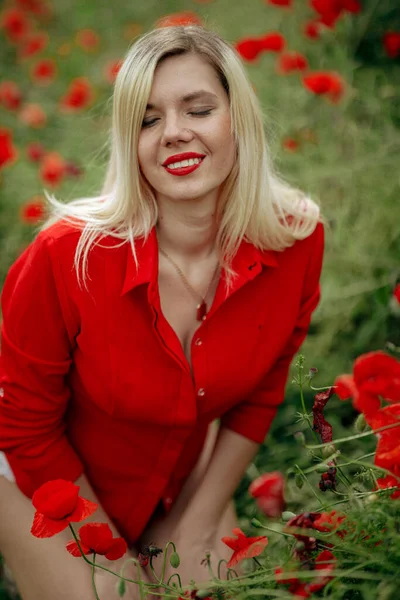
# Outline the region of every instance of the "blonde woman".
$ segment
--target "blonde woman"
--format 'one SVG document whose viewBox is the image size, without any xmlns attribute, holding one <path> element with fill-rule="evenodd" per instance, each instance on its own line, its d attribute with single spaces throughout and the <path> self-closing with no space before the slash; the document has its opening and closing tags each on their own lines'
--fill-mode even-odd
<svg viewBox="0 0 400 600">
<path fill-rule="evenodd" d="M 78 482 L 82 495 L 101 504 L 93 518 L 107 522 L 128 541 L 134 555 L 149 540 L 161 546 L 170 538 L 176 543 L 182 560 L 180 571 L 183 583 L 208 579 L 202 560 L 209 550 L 213 565 L 230 554 L 219 540 L 238 525 L 231 497 L 265 437 L 283 396 L 290 361 L 306 335 L 312 313 L 318 303 L 324 234 L 316 204 L 276 177 L 269 161 L 260 107 L 236 51 L 216 34 L 196 26 L 161 28 L 144 35 L 129 49 L 115 84 L 110 163 L 101 195 L 62 204 L 49 197 L 52 213 L 37 238 L 10 269 L 3 291 L 0 442 L 17 483 L 0 476 L 0 548 L 15 577 L 24 600 L 92 598 L 90 575 L 84 562 L 69 556 L 64 548 L 68 533 L 43 541 L 29 535 L 32 512 L 28 498 L 44 481 L 60 478 Z M 99 574 L 99 591 L 112 599 L 114 580 Z"/>
</svg>

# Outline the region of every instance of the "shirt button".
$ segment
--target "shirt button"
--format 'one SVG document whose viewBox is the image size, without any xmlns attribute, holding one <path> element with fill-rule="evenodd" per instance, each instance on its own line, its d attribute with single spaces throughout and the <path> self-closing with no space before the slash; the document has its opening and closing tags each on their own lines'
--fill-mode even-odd
<svg viewBox="0 0 400 600">
<path fill-rule="evenodd" d="M 205 391 L 204 388 L 199 388 L 199 389 L 197 393 L 197 394 L 199 397 L 203 397 L 205 395 Z"/>
<path fill-rule="evenodd" d="M 198 338 L 195 341 L 195 345 L 197 346 L 201 346 L 203 342 L 202 339 Z"/>
</svg>

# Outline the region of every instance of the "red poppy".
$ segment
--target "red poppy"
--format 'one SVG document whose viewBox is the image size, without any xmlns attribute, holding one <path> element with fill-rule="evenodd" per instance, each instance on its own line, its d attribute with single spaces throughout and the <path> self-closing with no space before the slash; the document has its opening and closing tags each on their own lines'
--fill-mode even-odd
<svg viewBox="0 0 400 600">
<path fill-rule="evenodd" d="M 45 214 L 45 202 L 42 196 L 39 195 L 32 198 L 21 207 L 20 214 L 20 220 L 28 224 L 36 224 L 44 218 Z"/>
<path fill-rule="evenodd" d="M 277 69 L 278 73 L 284 74 L 288 74 L 297 71 L 302 71 L 308 69 L 308 62 L 305 56 L 301 53 L 294 51 L 282 53 L 279 57 L 277 63 Z"/>
<path fill-rule="evenodd" d="M 81 176 L 84 172 L 83 168 L 75 163 L 70 161 L 65 164 L 65 170 L 66 174 L 73 177 L 77 177 Z"/>
<path fill-rule="evenodd" d="M 329 399 L 335 392 L 333 385 L 326 390 L 320 392 L 315 395 L 312 409 L 313 415 L 313 430 L 317 432 L 320 435 L 322 443 L 328 443 L 332 441 L 332 427 L 326 420 L 324 416 L 324 409 Z"/>
<path fill-rule="evenodd" d="M 362 9 L 361 3 L 357 0 L 342 0 L 342 5 L 344 10 L 351 13 L 356 14 L 360 13 Z"/>
<path fill-rule="evenodd" d="M 333 577 L 332 572 L 335 568 L 336 558 L 329 550 L 324 550 L 315 558 L 314 569 L 316 575 L 312 581 L 308 582 L 299 582 L 291 585 L 288 591 L 297 596 L 308 598 L 314 593 L 322 589 Z"/>
<path fill-rule="evenodd" d="M 386 32 L 383 37 L 383 45 L 387 55 L 392 59 L 397 58 L 400 54 L 400 32 Z"/>
<path fill-rule="evenodd" d="M 202 25 L 203 23 L 201 17 L 194 12 L 190 11 L 183 11 L 181 12 L 173 13 L 165 16 L 161 18 L 156 22 L 155 27 L 159 28 L 173 26 L 198 25 Z"/>
<path fill-rule="evenodd" d="M 43 85 L 46 85 L 53 81 L 56 75 L 56 64 L 54 59 L 49 58 L 38 61 L 32 68 L 31 71 L 31 76 L 34 81 Z"/>
<path fill-rule="evenodd" d="M 377 479 L 377 489 L 396 488 L 390 496 L 391 499 L 400 499 L 400 479 L 390 475 L 388 475 L 383 478 Z"/>
<path fill-rule="evenodd" d="M 40 162 L 40 161 L 43 157 L 45 152 L 44 147 L 38 142 L 33 142 L 29 144 L 28 144 L 26 149 L 26 153 L 29 160 L 33 162 Z"/>
<path fill-rule="evenodd" d="M 12 132 L 6 129 L 0 128 L 0 169 L 7 165 L 12 164 L 18 158 L 18 153 L 16 149 L 13 145 L 12 136 Z"/>
<path fill-rule="evenodd" d="M 303 29 L 304 33 L 305 36 L 311 39 L 318 39 L 320 36 L 321 24 L 317 21 L 309 21 L 309 22 L 305 24 Z"/>
<path fill-rule="evenodd" d="M 111 84 L 113 84 L 122 65 L 123 60 L 119 60 L 115 61 L 110 61 L 105 65 L 104 70 L 104 76 L 107 82 Z"/>
<path fill-rule="evenodd" d="M 283 35 L 278 32 L 271 32 L 260 38 L 261 45 L 263 50 L 266 51 L 277 52 L 281 52 L 284 48 L 286 43 Z"/>
<path fill-rule="evenodd" d="M 268 3 L 275 6 L 284 7 L 290 7 L 292 4 L 293 0 L 266 0 L 267 2 Z"/>
<path fill-rule="evenodd" d="M 240 528 L 233 528 L 232 533 L 237 537 L 225 537 L 221 538 L 222 542 L 234 551 L 232 556 L 226 566 L 230 568 L 237 564 L 240 561 L 246 558 L 252 558 L 261 554 L 268 543 L 268 538 L 265 536 L 247 537 Z"/>
<path fill-rule="evenodd" d="M 298 141 L 296 139 L 289 137 L 287 137 L 283 139 L 282 144 L 283 147 L 286 151 L 291 152 L 295 152 L 299 149 L 300 145 Z"/>
<path fill-rule="evenodd" d="M 58 479 L 43 484 L 32 496 L 32 503 L 36 510 L 32 527 L 31 532 L 35 537 L 44 538 L 53 536 L 67 528 L 71 522 L 78 522 L 82 521 L 95 512 L 98 506 L 94 503 L 79 496 L 79 487 L 69 481 Z"/>
<path fill-rule="evenodd" d="M 40 176 L 43 181 L 53 187 L 57 186 L 61 183 L 64 178 L 66 174 L 66 164 L 64 159 L 59 153 L 55 152 L 50 152 L 44 156 L 41 164 L 40 171 Z"/>
<path fill-rule="evenodd" d="M 252 482 L 249 487 L 249 492 L 252 497 L 256 499 L 257 504 L 262 512 L 267 516 L 273 518 L 279 517 L 284 509 L 285 505 L 284 494 L 284 487 L 285 481 L 283 476 L 280 472 L 277 471 L 263 474 Z"/>
<path fill-rule="evenodd" d="M 17 110 L 21 106 L 22 98 L 22 94 L 17 84 L 13 81 L 5 80 L 0 83 L 0 104 L 5 108 L 9 110 Z"/>
<path fill-rule="evenodd" d="M 400 361 L 382 351 L 374 351 L 360 356 L 356 360 L 353 367 L 354 379 L 357 388 L 365 393 L 382 397 L 392 402 L 400 402 Z"/>
<path fill-rule="evenodd" d="M 49 3 L 42 0 L 16 0 L 17 4 L 26 11 L 30 12 L 38 17 L 49 16 L 50 10 Z"/>
<path fill-rule="evenodd" d="M 400 303 L 400 283 L 398 284 L 397 284 L 393 292 L 393 296 L 399 305 Z"/>
<path fill-rule="evenodd" d="M 46 47 L 48 43 L 49 37 L 46 32 L 33 32 L 26 37 L 18 47 L 18 57 L 20 60 L 31 57 L 43 51 Z"/>
<path fill-rule="evenodd" d="M 62 111 L 69 112 L 77 112 L 86 108 L 94 101 L 94 92 L 90 81 L 84 77 L 79 77 L 72 81 L 65 95 L 60 100 L 60 106 Z"/>
<path fill-rule="evenodd" d="M 104 556 L 110 560 L 116 560 L 122 557 L 127 552 L 127 545 L 124 539 L 121 537 L 114 538 L 111 530 L 108 524 L 104 523 L 89 523 L 79 528 L 80 545 L 82 550 L 85 555 L 96 553 Z M 75 557 L 81 557 L 81 552 L 76 541 L 72 540 L 66 544 L 66 550 Z"/>
<path fill-rule="evenodd" d="M 82 29 L 76 33 L 75 40 L 78 46 L 80 46 L 83 50 L 87 52 L 91 52 L 96 51 L 98 47 L 100 42 L 100 37 L 98 33 L 92 29 Z"/>
<path fill-rule="evenodd" d="M 341 514 L 334 510 L 330 512 L 325 512 L 321 513 L 319 517 L 314 521 L 313 528 L 321 532 L 336 532 L 340 537 L 344 537 L 346 531 L 336 531 L 341 528 L 342 522 L 346 520 L 346 516 L 343 514 Z"/>
<path fill-rule="evenodd" d="M 29 103 L 24 105 L 18 114 L 19 120 L 25 124 L 33 128 L 40 128 L 44 126 L 47 122 L 47 118 L 46 114 L 40 105 L 32 103 Z"/>
<path fill-rule="evenodd" d="M 256 60 L 263 51 L 263 47 L 260 38 L 250 38 L 252 37 L 242 39 L 236 43 L 235 47 L 237 51 L 244 60 L 251 62 Z"/>
<path fill-rule="evenodd" d="M 317 95 L 326 95 L 331 101 L 335 103 L 339 101 L 343 95 L 344 89 L 343 81 L 337 72 L 314 72 L 304 76 L 303 79 L 303 83 L 306 89 Z"/>
<path fill-rule="evenodd" d="M 18 8 L 13 7 L 8 9 L 3 10 L 0 16 L 0 28 L 4 29 L 7 37 L 10 42 L 18 44 L 26 37 L 30 30 L 31 26 L 29 20 L 24 12 Z"/>
</svg>

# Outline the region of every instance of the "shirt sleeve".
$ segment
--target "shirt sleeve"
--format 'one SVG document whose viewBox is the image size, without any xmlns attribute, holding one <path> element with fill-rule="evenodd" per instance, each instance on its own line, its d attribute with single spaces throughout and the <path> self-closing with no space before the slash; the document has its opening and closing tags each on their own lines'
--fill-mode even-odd
<svg viewBox="0 0 400 600">
<path fill-rule="evenodd" d="M 261 383 L 250 397 L 225 413 L 221 418 L 221 425 L 234 431 L 258 443 L 262 443 L 270 428 L 279 406 L 283 400 L 290 365 L 294 356 L 303 342 L 308 330 L 312 314 L 320 301 L 320 277 L 322 266 L 324 243 L 324 232 L 322 224 L 318 224 L 317 228 L 314 234 L 315 241 L 312 246 L 309 264 L 303 287 L 303 294 L 296 324 L 291 336 L 282 353 L 271 368 L 265 375 Z"/>
<path fill-rule="evenodd" d="M 82 474 L 83 468 L 79 458 L 69 443 L 65 433 L 64 416 L 70 396 L 70 391 L 66 379 L 72 360 L 73 328 L 67 316 L 67 308 L 62 306 L 54 272 L 54 240 L 42 232 L 12 266 L 7 276 L 2 294 L 2 305 L 3 319 L 1 332 L 0 381 L 0 450 L 4 451 L 19 487 L 28 497 L 43 483 L 51 479 L 62 478 L 74 481 Z"/>
</svg>

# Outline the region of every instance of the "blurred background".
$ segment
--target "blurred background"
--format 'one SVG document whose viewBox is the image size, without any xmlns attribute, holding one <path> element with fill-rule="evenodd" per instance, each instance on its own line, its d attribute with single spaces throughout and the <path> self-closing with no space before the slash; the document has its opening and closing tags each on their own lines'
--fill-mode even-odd
<svg viewBox="0 0 400 600">
<path fill-rule="evenodd" d="M 331 385 L 336 375 L 350 371 L 355 357 L 370 350 L 400 347 L 400 135 L 400 0 L 147 0 L 143 2 L 92 0 L 7 0 L 0 7 L 0 288 L 11 264 L 37 233 L 45 213 L 44 188 L 64 202 L 100 192 L 107 162 L 113 82 L 124 54 L 138 35 L 154 27 L 197 22 L 213 29 L 234 45 L 240 53 L 263 108 L 271 152 L 281 176 L 319 201 L 327 226 L 326 254 L 322 278 L 322 298 L 303 349 L 307 367 L 318 368 L 317 385 Z M 286 463 L 296 454 L 296 445 L 285 444 L 296 430 L 297 388 L 289 383 L 287 400 L 273 425 L 268 448 L 259 454 L 258 465 L 281 468 L 284 454 Z M 343 430 L 354 417 L 353 408 L 340 406 L 340 415 L 335 416 L 337 431 Z M 332 398 L 333 409 L 341 403 Z"/>
</svg>

